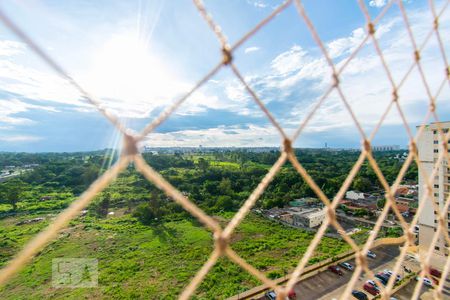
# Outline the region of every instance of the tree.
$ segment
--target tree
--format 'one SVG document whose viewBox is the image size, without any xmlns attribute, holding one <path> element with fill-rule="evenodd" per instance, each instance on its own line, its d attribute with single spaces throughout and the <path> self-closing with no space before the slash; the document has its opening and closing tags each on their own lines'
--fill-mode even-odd
<svg viewBox="0 0 450 300">
<path fill-rule="evenodd" d="M 386 200 L 385 198 L 380 198 L 377 202 L 377 206 L 380 210 L 381 209 L 384 207 Z"/>
<path fill-rule="evenodd" d="M 198 166 L 202 171 L 206 171 L 209 165 L 209 162 L 203 158 L 201 156 L 198 160 Z"/>
<path fill-rule="evenodd" d="M 26 184 L 19 179 L 11 179 L 2 185 L 2 190 L 3 198 L 2 196 L 4 202 L 13 206 L 13 210 L 16 211 L 17 209 L 17 202 L 19 202 L 21 194 L 24 189 L 24 185 Z"/>
<path fill-rule="evenodd" d="M 233 201 L 231 197 L 226 195 L 224 196 L 219 196 L 216 205 L 216 209 L 228 211 L 233 210 L 234 206 L 234 205 Z"/>
<path fill-rule="evenodd" d="M 96 207 L 96 211 L 97 215 L 103 217 L 107 216 L 109 209 L 110 202 L 111 198 L 111 196 L 109 192 L 105 192 L 102 196 Z"/>
<path fill-rule="evenodd" d="M 372 187 L 370 180 L 364 177 L 358 177 L 354 180 L 353 185 L 353 189 L 364 192 L 369 192 Z"/>
</svg>

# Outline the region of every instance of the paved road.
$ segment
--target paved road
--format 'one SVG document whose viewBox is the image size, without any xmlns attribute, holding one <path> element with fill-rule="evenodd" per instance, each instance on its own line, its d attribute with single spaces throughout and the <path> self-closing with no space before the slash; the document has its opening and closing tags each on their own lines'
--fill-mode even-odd
<svg viewBox="0 0 450 300">
<path fill-rule="evenodd" d="M 413 294 L 415 286 L 416 286 L 417 282 L 416 280 L 411 280 L 410 283 L 409 283 L 396 293 L 392 296 L 400 300 L 409 300 Z M 430 289 L 425 286 L 426 285 L 422 285 L 422 288 L 419 295 L 423 295 L 422 294 Z M 420 296 L 419 297 L 420 300 Z"/>
<path fill-rule="evenodd" d="M 308 300 L 315 300 L 330 293 L 346 284 L 351 279 L 352 272 L 344 270 L 344 276 L 339 276 L 329 271 L 324 271 L 305 280 L 299 282 L 294 288 L 297 295 L 297 299 Z M 378 256 L 374 259 L 368 258 L 369 267 L 373 269 L 394 260 L 399 254 L 399 246 L 381 246 L 372 251 Z M 354 259 L 347 261 L 354 265 L 355 265 Z M 260 297 L 261 300 L 266 298 Z"/>
<path fill-rule="evenodd" d="M 400 300 L 407 300 L 411 299 L 412 296 L 417 282 L 416 280 L 413 280 L 396 293 L 393 296 Z M 443 295 L 443 299 L 448 300 L 450 299 L 450 278 L 447 278 L 445 285 L 444 283 Z M 432 289 L 427 287 L 424 285 L 422 285 L 419 298 L 424 294 L 428 294 L 428 298 L 426 299 L 433 299 L 432 290 Z"/>
</svg>

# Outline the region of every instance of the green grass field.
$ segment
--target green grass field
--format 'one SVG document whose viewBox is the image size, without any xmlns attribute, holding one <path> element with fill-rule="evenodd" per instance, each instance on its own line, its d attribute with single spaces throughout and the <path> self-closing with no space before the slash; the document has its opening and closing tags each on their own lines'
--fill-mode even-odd
<svg viewBox="0 0 450 300">
<path fill-rule="evenodd" d="M 207 259 L 212 250 L 212 234 L 195 221 L 187 220 L 168 222 L 158 226 L 144 226 L 128 215 L 106 219 L 84 217 L 72 222 L 70 226 L 60 234 L 60 238 L 49 245 L 17 276 L 10 281 L 0 292 L 0 299 L 40 299 L 45 297 L 55 299 L 134 299 L 138 298 L 155 299 L 175 299 Z M 232 248 L 250 263 L 272 278 L 280 277 L 295 266 L 305 251 L 313 235 L 309 233 L 277 224 L 251 213 L 238 228 L 232 239 Z M 222 299 L 261 284 L 239 267 L 225 258 L 221 258 L 199 287 L 194 299 Z M 56 289 L 51 286 L 51 259 L 60 257 L 71 258 L 97 258 L 99 263 L 99 288 Z M 46 220 L 39 223 L 18 226 L 16 218 L 7 218 L 0 221 L 0 264 L 4 264 L 28 240 L 47 224 L 53 216 L 45 215 Z M 316 262 L 347 250 L 349 246 L 339 240 L 323 238 L 311 262 Z M 215 217 L 224 225 L 232 217 L 231 213 Z"/>
</svg>

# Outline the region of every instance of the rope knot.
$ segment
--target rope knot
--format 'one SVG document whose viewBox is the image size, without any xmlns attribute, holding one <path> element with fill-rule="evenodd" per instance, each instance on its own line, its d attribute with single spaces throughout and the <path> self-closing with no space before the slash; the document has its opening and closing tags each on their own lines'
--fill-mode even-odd
<svg viewBox="0 0 450 300">
<path fill-rule="evenodd" d="M 397 89 L 394 89 L 392 93 L 393 101 L 396 102 L 398 101 L 398 96 Z"/>
<path fill-rule="evenodd" d="M 292 141 L 290 139 L 286 138 L 285 138 L 283 142 L 283 150 L 287 153 L 291 153 L 293 150 L 292 145 Z"/>
<path fill-rule="evenodd" d="M 417 143 L 416 145 L 415 141 L 411 140 L 409 147 L 410 152 L 414 154 L 415 155 L 417 155 Z"/>
<path fill-rule="evenodd" d="M 215 243 L 215 248 L 219 250 L 220 254 L 223 254 L 228 245 L 229 241 L 230 240 L 226 237 L 224 237 L 222 233 L 217 233 L 217 231 L 214 235 Z"/>
<path fill-rule="evenodd" d="M 415 235 L 412 229 L 411 229 L 406 232 L 405 233 L 405 237 L 408 244 L 408 245 L 413 246 L 415 245 Z"/>
<path fill-rule="evenodd" d="M 419 62 L 421 58 L 420 53 L 418 50 L 415 50 L 414 53 L 414 57 L 416 62 Z"/>
<path fill-rule="evenodd" d="M 226 47 L 222 48 L 223 59 L 223 63 L 224 65 L 228 65 L 232 62 L 233 58 L 231 51 L 229 48 L 230 47 L 224 46 Z"/>
<path fill-rule="evenodd" d="M 368 33 L 371 35 L 374 35 L 376 30 L 375 31 L 375 27 L 373 23 L 368 23 L 367 25 L 368 29 Z"/>
<path fill-rule="evenodd" d="M 434 101 L 432 103 L 431 101 L 429 108 L 430 106 L 430 111 L 433 112 L 436 110 L 436 105 Z"/>
<path fill-rule="evenodd" d="M 135 136 L 129 133 L 125 133 L 123 137 L 123 144 L 122 155 L 126 156 L 135 155 L 139 153 Z"/>
<path fill-rule="evenodd" d="M 438 17 L 436 17 L 433 22 L 433 26 L 435 30 L 437 30 L 439 26 L 439 21 Z"/>
<path fill-rule="evenodd" d="M 367 262 L 366 258 L 362 253 L 361 251 L 357 251 L 359 252 L 355 253 L 355 258 L 357 265 L 359 265 L 363 267 L 367 264 Z"/>
<path fill-rule="evenodd" d="M 370 141 L 366 139 L 367 140 L 364 140 L 362 144 L 363 144 L 363 148 L 366 152 L 370 152 L 371 150 L 371 146 Z"/>
<path fill-rule="evenodd" d="M 336 220 L 336 215 L 335 210 L 329 207 L 326 208 L 328 217 L 330 221 L 330 223 L 334 223 Z"/>
<path fill-rule="evenodd" d="M 332 76 L 333 82 L 333 87 L 337 87 L 339 84 L 339 79 L 337 74 L 335 73 L 334 72 Z"/>
</svg>

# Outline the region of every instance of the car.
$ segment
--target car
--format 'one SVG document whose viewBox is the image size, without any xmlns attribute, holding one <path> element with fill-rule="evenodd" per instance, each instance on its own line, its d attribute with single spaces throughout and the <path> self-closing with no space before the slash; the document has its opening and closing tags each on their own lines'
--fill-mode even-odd
<svg viewBox="0 0 450 300">
<path fill-rule="evenodd" d="M 265 293 L 265 298 L 271 300 L 276 300 L 277 296 L 275 292 L 273 291 L 267 291 L 269 292 Z M 288 292 L 288 297 L 285 299 L 296 299 L 296 294 L 294 290 L 290 290 L 289 294 Z"/>
<path fill-rule="evenodd" d="M 365 291 L 369 292 L 371 295 L 375 295 L 374 296 L 379 294 L 380 293 L 379 289 L 371 284 L 370 284 L 367 282 L 366 282 L 363 287 Z"/>
<path fill-rule="evenodd" d="M 369 250 L 367 253 L 367 257 L 374 258 L 372 259 L 376 258 L 376 254 L 373 252 Z"/>
<path fill-rule="evenodd" d="M 366 283 L 367 284 L 374 286 L 376 288 L 378 288 L 377 284 L 372 280 L 367 280 Z"/>
<path fill-rule="evenodd" d="M 296 299 L 297 297 L 296 292 L 292 289 L 291 289 L 288 294 L 288 298 L 291 299 Z"/>
<path fill-rule="evenodd" d="M 393 274 L 394 273 L 390 270 L 387 269 L 383 270 L 383 273 L 389 276 L 390 278 Z M 401 277 L 398 273 L 396 276 L 396 282 L 400 281 L 401 279 Z"/>
<path fill-rule="evenodd" d="M 343 272 L 338 266 L 334 265 L 332 265 L 328 267 L 328 271 L 329 270 L 334 273 L 339 275 L 340 276 L 344 275 L 343 274 Z"/>
<path fill-rule="evenodd" d="M 416 278 L 417 281 L 422 280 L 424 285 L 429 286 L 427 287 L 432 287 L 433 285 L 432 281 L 428 278 L 424 277 L 423 278 L 418 276 Z"/>
<path fill-rule="evenodd" d="M 277 296 L 275 292 L 273 291 L 269 291 L 266 293 L 265 294 L 266 299 L 272 300 L 276 300 Z"/>
<path fill-rule="evenodd" d="M 439 270 L 432 268 L 430 268 L 430 274 L 433 276 L 440 278 L 442 275 L 442 274 Z"/>
<path fill-rule="evenodd" d="M 352 293 L 353 297 L 359 300 L 367 300 L 368 298 L 366 294 L 362 292 L 357 290 L 353 290 Z"/>
<path fill-rule="evenodd" d="M 339 265 L 343 268 L 351 271 L 352 270 L 355 268 L 349 263 L 345 262 L 341 262 Z"/>
<path fill-rule="evenodd" d="M 387 285 L 389 278 L 390 277 L 385 276 L 387 275 L 381 274 L 376 274 L 375 277 L 376 278 L 384 285 Z"/>
</svg>

